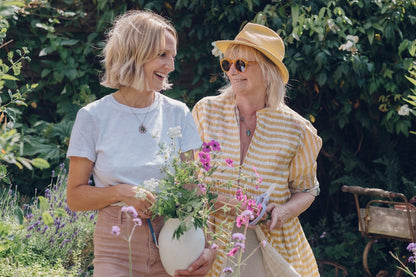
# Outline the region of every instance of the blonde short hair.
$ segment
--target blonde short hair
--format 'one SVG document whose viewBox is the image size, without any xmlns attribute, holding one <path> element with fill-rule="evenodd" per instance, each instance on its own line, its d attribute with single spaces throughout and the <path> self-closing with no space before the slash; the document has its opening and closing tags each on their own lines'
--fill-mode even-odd
<svg viewBox="0 0 416 277">
<path fill-rule="evenodd" d="M 150 11 L 144 11 L 134 10 L 127 12 L 116 19 L 114 25 L 109 31 L 106 45 L 103 51 L 103 63 L 105 71 L 101 83 L 102 85 L 110 88 L 119 89 L 122 87 L 132 87 L 138 90 L 147 90 L 148 86 L 143 68 L 144 64 L 150 61 L 159 55 L 165 44 L 165 32 L 170 31 L 177 41 L 177 33 L 170 21 Z M 162 89 L 169 89 L 171 86 L 165 78 Z"/>
<path fill-rule="evenodd" d="M 275 109 L 281 105 L 285 103 L 286 92 L 286 88 L 280 71 L 277 66 L 264 55 L 259 51 L 251 47 L 236 44 L 232 44 L 227 48 L 226 53 L 228 57 L 235 58 L 242 58 L 247 59 L 249 53 L 254 54 L 254 60 L 258 63 L 260 67 L 266 83 L 266 106 Z M 227 82 L 229 83 L 220 90 L 221 93 L 228 96 L 234 96 L 234 93 L 232 89 L 231 83 Z"/>
</svg>

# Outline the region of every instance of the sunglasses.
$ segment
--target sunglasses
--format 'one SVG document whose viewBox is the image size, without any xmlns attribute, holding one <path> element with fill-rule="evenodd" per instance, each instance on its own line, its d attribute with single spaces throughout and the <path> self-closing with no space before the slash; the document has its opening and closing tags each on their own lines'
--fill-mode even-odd
<svg viewBox="0 0 416 277">
<path fill-rule="evenodd" d="M 239 59 L 233 60 L 225 58 L 220 61 L 220 64 L 221 68 L 224 72 L 228 72 L 233 64 L 234 64 L 237 71 L 242 72 L 246 71 L 248 64 L 257 63 L 254 61 L 247 61 L 243 59 Z"/>
</svg>

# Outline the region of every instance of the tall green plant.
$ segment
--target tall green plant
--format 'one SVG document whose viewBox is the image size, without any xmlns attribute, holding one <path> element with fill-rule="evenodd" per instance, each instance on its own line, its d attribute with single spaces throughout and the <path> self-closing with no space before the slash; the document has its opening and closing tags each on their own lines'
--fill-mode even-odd
<svg viewBox="0 0 416 277">
<path fill-rule="evenodd" d="M 11 183 L 7 173 L 7 168 L 6 164 L 11 164 L 15 165 L 21 170 L 25 167 L 31 170 L 35 167 L 40 168 L 48 168 L 49 164 L 46 160 L 39 158 L 32 159 L 24 157 L 21 150 L 23 141 L 18 131 L 15 127 L 16 123 L 16 118 L 20 112 L 19 106 L 26 107 L 25 99 L 26 95 L 34 89 L 38 85 L 34 84 L 31 85 L 27 84 L 21 89 L 16 89 L 12 91 L 14 81 L 18 81 L 21 74 L 22 62 L 26 60 L 30 62 L 29 51 L 24 47 L 15 51 L 8 51 L 6 60 L 0 59 L 0 93 L 7 89 L 8 95 L 0 95 L 0 182 Z M 0 16 L 0 49 L 8 45 L 10 41 L 4 42 L 9 25 L 7 21 Z M 15 56 L 16 52 L 17 58 Z"/>
</svg>

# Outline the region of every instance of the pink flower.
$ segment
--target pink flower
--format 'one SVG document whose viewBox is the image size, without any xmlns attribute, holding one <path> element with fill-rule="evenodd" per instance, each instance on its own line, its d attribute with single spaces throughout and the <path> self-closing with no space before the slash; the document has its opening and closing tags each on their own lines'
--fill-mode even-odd
<svg viewBox="0 0 416 277">
<path fill-rule="evenodd" d="M 212 152 L 211 151 L 211 145 L 208 143 L 204 142 L 202 147 L 202 151 L 206 153 Z"/>
<path fill-rule="evenodd" d="M 234 167 L 233 162 L 233 160 L 231 159 L 226 159 L 225 161 L 227 165 L 227 166 L 232 167 Z"/>
<path fill-rule="evenodd" d="M 199 155 L 199 159 L 201 163 L 205 163 L 207 162 L 209 163 L 211 159 L 210 154 L 201 151 L 198 155 Z"/>
<path fill-rule="evenodd" d="M 205 192 L 206 190 L 206 185 L 202 183 L 198 184 L 198 186 L 202 192 Z"/>
<path fill-rule="evenodd" d="M 231 267 L 227 267 L 222 271 L 225 273 L 233 273 L 233 269 Z"/>
<path fill-rule="evenodd" d="M 133 206 L 126 206 L 128 207 L 123 207 L 121 208 L 121 212 L 125 212 L 135 218 L 138 217 L 138 214 L 136 210 Z"/>
<path fill-rule="evenodd" d="M 258 208 L 257 207 L 257 205 L 255 200 L 253 199 L 249 199 L 247 202 L 247 209 L 251 211 L 254 211 L 254 207 Z"/>
<path fill-rule="evenodd" d="M 209 171 L 211 169 L 211 165 L 210 165 L 209 161 L 207 162 L 201 163 L 203 164 L 203 168 L 207 171 Z"/>
<path fill-rule="evenodd" d="M 267 241 L 266 240 L 262 240 L 261 243 L 263 247 L 266 247 L 267 243 Z"/>
<path fill-rule="evenodd" d="M 114 235 L 118 235 L 116 236 L 120 235 L 120 228 L 119 227 L 115 225 L 116 226 L 112 226 L 112 231 L 110 232 Z"/>
<path fill-rule="evenodd" d="M 237 190 L 236 195 L 236 199 L 243 203 L 244 204 L 245 204 L 247 200 L 247 196 L 242 193 L 242 189 L 240 188 L 238 189 Z"/>
<path fill-rule="evenodd" d="M 228 252 L 227 256 L 234 256 L 237 252 L 239 248 L 238 247 L 234 247 L 236 248 L 231 249 L 229 253 Z"/>
<path fill-rule="evenodd" d="M 221 150 L 220 145 L 217 141 L 213 140 L 208 144 L 212 147 L 213 152 L 214 151 L 219 151 Z"/>
<path fill-rule="evenodd" d="M 236 226 L 239 228 L 244 225 L 248 222 L 248 218 L 243 216 L 238 216 L 236 220 Z"/>
<path fill-rule="evenodd" d="M 212 249 L 217 249 L 220 247 L 216 244 L 214 242 L 211 246 Z"/>
<path fill-rule="evenodd" d="M 260 185 L 261 181 L 262 183 L 263 177 L 260 177 L 260 176 L 257 172 L 255 167 L 254 166 L 252 167 L 257 177 L 258 177 L 257 181 Z M 256 188 L 257 190 L 257 185 Z"/>
</svg>

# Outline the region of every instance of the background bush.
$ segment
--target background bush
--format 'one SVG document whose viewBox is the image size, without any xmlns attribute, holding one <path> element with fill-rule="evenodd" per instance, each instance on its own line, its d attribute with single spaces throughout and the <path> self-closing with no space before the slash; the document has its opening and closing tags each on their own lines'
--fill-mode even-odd
<svg viewBox="0 0 416 277">
<path fill-rule="evenodd" d="M 246 22 L 251 21 L 266 25 L 278 31 L 286 43 L 285 63 L 290 73 L 288 105 L 314 123 L 324 143 L 318 159 L 318 178 L 321 184 L 321 193 L 312 206 L 302 217 L 302 221 L 317 227 L 324 218 L 328 233 L 339 230 L 334 214 L 338 214 L 354 228 L 356 221 L 352 197 L 340 191 L 341 185 L 356 185 L 402 192 L 409 197 L 415 195 L 416 173 L 416 137 L 409 134 L 409 130 L 415 130 L 415 116 L 400 116 L 397 112 L 411 92 L 412 84 L 405 76 L 415 67 L 416 35 L 416 4 L 414 0 L 400 1 L 376 0 L 322 0 L 300 1 L 220 0 L 146 1 L 142 0 L 122 1 L 103 0 L 99 1 L 72 0 L 48 1 L 12 1 L 0 0 L 0 12 L 10 25 L 6 40 L 14 40 L 0 51 L 0 58 L 5 58 L 10 50 L 27 47 L 32 61 L 23 61 L 20 80 L 6 80 L 5 85 L 11 89 L 17 89 L 28 83 L 38 85 L 27 97 L 28 107 L 16 115 L 22 142 L 17 152 L 29 158 L 44 158 L 54 170 L 66 161 L 65 154 L 75 114 L 80 107 L 113 91 L 99 86 L 99 77 L 101 72 L 100 55 L 106 31 L 115 17 L 129 9 L 151 9 L 171 19 L 179 32 L 179 40 L 176 70 L 171 77 L 175 88 L 164 93 L 186 102 L 190 108 L 202 97 L 214 94 L 224 83 L 217 59 L 211 53 L 213 40 L 232 39 Z M 9 167 L 9 176 L 21 194 L 33 196 L 35 190 L 44 191 L 50 179 L 50 170 L 32 170 Z M 341 263 L 351 264 L 348 256 L 339 258 Z M 384 257 L 374 257 L 376 263 L 385 264 Z M 358 243 L 360 238 L 356 237 L 350 240 Z"/>
</svg>

